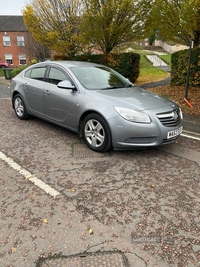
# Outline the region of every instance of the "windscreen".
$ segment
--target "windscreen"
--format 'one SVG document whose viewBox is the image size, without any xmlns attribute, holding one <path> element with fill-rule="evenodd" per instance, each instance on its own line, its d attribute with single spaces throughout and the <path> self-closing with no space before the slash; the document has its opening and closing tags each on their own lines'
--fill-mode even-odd
<svg viewBox="0 0 200 267">
<path fill-rule="evenodd" d="M 109 89 L 127 87 L 132 86 L 132 84 L 125 78 L 121 75 L 115 71 L 109 68 L 102 66 L 93 66 L 91 67 L 75 67 L 71 68 L 72 71 L 80 82 L 84 87 L 91 90 L 100 89 Z"/>
</svg>

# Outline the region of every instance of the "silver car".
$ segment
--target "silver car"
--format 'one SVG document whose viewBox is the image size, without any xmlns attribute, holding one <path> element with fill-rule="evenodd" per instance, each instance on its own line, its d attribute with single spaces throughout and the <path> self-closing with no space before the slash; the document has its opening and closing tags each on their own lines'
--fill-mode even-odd
<svg viewBox="0 0 200 267">
<path fill-rule="evenodd" d="M 73 61 L 47 61 L 30 66 L 12 79 L 10 88 L 11 88 L 12 105 L 18 118 L 21 119 L 28 119 L 31 115 L 61 126 L 73 131 L 84 138 L 85 143 L 93 150 L 100 152 L 108 150 L 112 148 L 117 149 L 128 149 L 157 146 L 173 142 L 178 138 L 182 131 L 183 118 L 181 110 L 177 104 L 170 100 L 133 85 L 131 82 L 115 71 L 105 66 L 93 63 Z"/>
</svg>

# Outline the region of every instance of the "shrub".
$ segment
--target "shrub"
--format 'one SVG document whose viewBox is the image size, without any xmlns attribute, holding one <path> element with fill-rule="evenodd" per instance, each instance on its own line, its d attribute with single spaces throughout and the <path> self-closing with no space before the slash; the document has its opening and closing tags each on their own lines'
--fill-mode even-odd
<svg viewBox="0 0 200 267">
<path fill-rule="evenodd" d="M 172 75 L 171 84 L 174 85 L 182 85 L 186 83 L 187 73 L 188 68 L 189 50 L 187 49 L 188 50 L 179 51 L 173 54 L 172 55 L 171 63 L 172 65 L 171 71 Z M 190 72 L 189 81 L 189 85 L 192 86 L 200 86 L 200 49 L 195 47 L 192 51 L 191 56 Z"/>
<path fill-rule="evenodd" d="M 13 69 L 11 73 L 12 75 L 12 77 L 14 77 L 18 74 L 23 70 L 27 68 L 29 66 L 25 65 L 23 65 L 19 67 Z"/>
</svg>

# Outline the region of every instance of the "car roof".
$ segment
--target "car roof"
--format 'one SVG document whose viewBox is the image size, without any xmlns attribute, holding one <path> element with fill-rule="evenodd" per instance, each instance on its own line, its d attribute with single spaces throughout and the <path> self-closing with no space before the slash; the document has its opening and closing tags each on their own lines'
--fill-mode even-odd
<svg viewBox="0 0 200 267">
<path fill-rule="evenodd" d="M 42 65 L 46 63 L 46 64 L 51 65 L 58 65 L 66 67 L 83 67 L 96 66 L 96 65 L 100 66 L 100 64 L 90 62 L 80 61 L 69 61 L 71 60 L 67 61 L 68 60 L 64 61 L 65 60 L 61 61 L 51 61 L 50 60 L 43 62 L 35 64 L 38 65 L 38 66 L 42 64 Z"/>
</svg>

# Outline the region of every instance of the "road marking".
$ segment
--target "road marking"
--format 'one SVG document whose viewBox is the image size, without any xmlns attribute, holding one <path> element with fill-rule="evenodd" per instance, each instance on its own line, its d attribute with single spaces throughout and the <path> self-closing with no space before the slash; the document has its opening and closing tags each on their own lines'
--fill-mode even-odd
<svg viewBox="0 0 200 267">
<path fill-rule="evenodd" d="M 183 131 L 181 134 L 181 136 L 192 139 L 200 141 L 200 134 L 192 132 L 187 131 Z"/>
<path fill-rule="evenodd" d="M 54 197 L 58 196 L 60 194 L 58 191 L 46 184 L 41 180 L 37 178 L 35 174 L 32 174 L 28 171 L 23 168 L 11 158 L 8 158 L 4 153 L 0 152 L 0 159 L 1 159 L 5 162 L 11 167 L 22 175 L 28 180 L 30 181 L 38 187 L 44 191 L 51 196 Z"/>
</svg>

